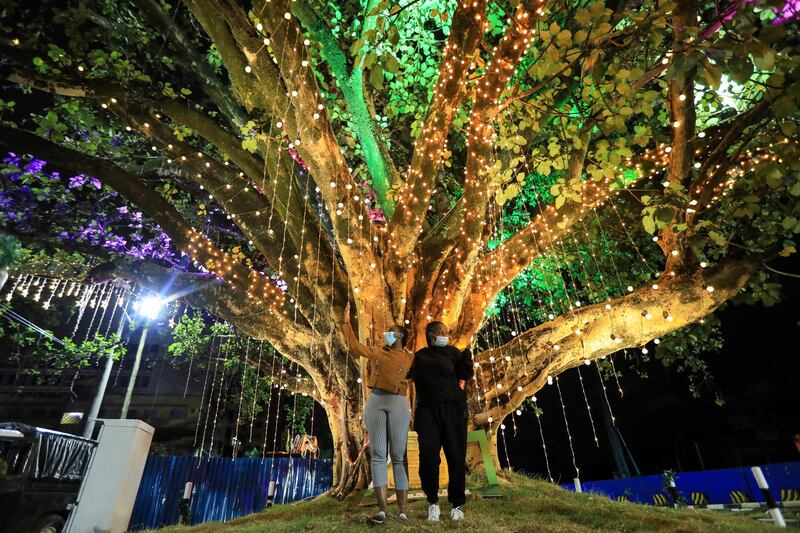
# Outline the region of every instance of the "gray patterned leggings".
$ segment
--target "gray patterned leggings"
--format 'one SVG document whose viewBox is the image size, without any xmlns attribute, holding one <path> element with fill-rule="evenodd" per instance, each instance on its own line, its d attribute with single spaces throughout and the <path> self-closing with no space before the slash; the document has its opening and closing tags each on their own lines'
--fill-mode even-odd
<svg viewBox="0 0 800 533">
<path fill-rule="evenodd" d="M 405 456 L 410 419 L 410 411 L 408 401 L 404 395 L 393 394 L 380 389 L 372 389 L 365 411 L 365 421 L 370 442 L 371 468 L 374 487 L 386 486 L 388 482 L 387 462 L 390 453 L 396 490 L 408 490 L 408 479 L 406 469 Z"/>
</svg>

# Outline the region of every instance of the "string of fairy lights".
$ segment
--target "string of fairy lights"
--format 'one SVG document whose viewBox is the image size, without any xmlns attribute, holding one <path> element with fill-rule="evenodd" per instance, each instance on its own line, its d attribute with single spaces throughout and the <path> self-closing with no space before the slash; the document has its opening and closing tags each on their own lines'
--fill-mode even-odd
<svg viewBox="0 0 800 533">
<path fill-rule="evenodd" d="M 266 155 L 261 176 L 251 176 L 226 160 L 221 163 L 185 143 L 167 142 L 157 130 L 168 125 L 158 112 L 146 121 L 134 124 L 140 134 L 152 142 L 151 151 L 168 154 L 167 163 L 182 168 L 197 181 L 209 201 L 215 201 L 243 232 L 251 245 L 260 237 L 277 238 L 273 227 L 277 202 L 282 202 L 286 209 L 275 273 L 278 279 L 285 282 L 285 289 L 268 273 L 243 267 L 230 253 L 221 249 L 209 235 L 208 227 L 203 231 L 193 228 L 185 234 L 186 242 L 181 247 L 198 268 L 203 268 L 225 282 L 245 286 L 248 298 L 265 307 L 264 312 L 296 325 L 301 316 L 309 319 L 313 340 L 308 349 L 313 357 L 316 350 L 328 350 L 328 368 L 334 369 L 335 338 L 333 317 L 337 307 L 334 297 L 336 254 L 331 254 L 329 300 L 319 302 L 315 290 L 310 309 L 303 309 L 300 299 L 301 279 L 307 277 L 311 286 L 316 287 L 320 280 L 322 229 L 318 233 L 314 274 L 303 270 L 311 184 L 311 179 L 304 175 L 302 191 L 293 172 L 289 177 L 285 200 L 278 195 L 282 153 L 303 152 L 304 145 L 299 138 L 289 139 L 287 123 L 293 119 L 289 114 L 298 95 L 297 88 L 288 87 L 285 104 L 278 110 L 275 101 L 271 101 L 265 146 L 259 135 L 259 149 L 265 154 L 275 152 L 275 168 L 270 172 Z M 658 290 L 659 269 L 650 264 L 619 211 L 614 200 L 619 193 L 633 188 L 631 183 L 614 189 L 611 178 L 604 178 L 599 184 L 584 184 L 584 193 L 597 188 L 589 209 L 581 207 L 575 219 L 578 223 L 564 231 L 557 227 L 559 221 L 553 206 L 548 206 L 540 219 L 541 230 L 533 228 L 530 242 L 520 253 L 544 259 L 542 267 L 556 270 L 561 296 L 554 293 L 549 283 L 543 283 L 546 296 L 540 294 L 538 303 L 546 309 L 549 321 L 585 305 L 603 304 L 611 325 L 611 334 L 618 345 L 624 340 L 615 335 L 611 295 L 634 292 L 634 286 L 624 284 L 613 255 L 598 253 L 585 221 L 591 216 L 603 242 L 609 242 L 598 214 L 598 209 L 608 206 L 618 221 L 632 251 L 653 279 L 652 288 Z M 130 304 L 135 305 L 150 292 L 115 282 L 84 283 L 23 273 L 14 278 L 10 291 L 3 297 L 10 303 L 15 295 L 30 296 L 47 311 L 55 298 L 72 297 L 77 310 L 72 339 L 78 339 L 80 329 L 88 318 L 88 326 L 83 332 L 83 341 L 99 334 L 105 320 L 104 337 L 108 337 L 116 312 L 124 316 Z M 492 313 L 478 334 L 482 346 L 499 354 L 488 359 L 488 371 L 484 376 L 483 365 L 477 362 L 473 384 L 478 402 L 489 410 L 493 399 L 498 408 L 502 406 L 502 397 L 511 404 L 514 393 L 524 394 L 524 386 L 509 387 L 519 357 L 525 382 L 529 381 L 528 356 L 523 352 L 520 334 L 536 321 L 523 316 L 513 283 L 504 290 L 507 297 L 507 317 Z M 243 409 L 249 412 L 249 442 L 253 440 L 259 382 L 269 381 L 277 393 L 267 395 L 261 458 L 267 457 L 269 427 L 273 427 L 272 451 L 278 448 L 278 421 L 282 401 L 293 380 L 298 384 L 307 379 L 296 361 L 286 360 L 270 348 L 271 364 L 264 361 L 264 340 L 257 341 L 246 336 L 240 361 L 242 370 L 235 420 L 234 438 L 238 446 Z M 353 292 L 356 296 L 377 267 L 373 248 L 384 240 L 388 250 L 394 250 L 399 268 L 415 269 L 420 261 L 415 253 L 401 254 L 397 251 L 397 235 L 385 226 L 369 221 L 369 201 L 361 191 L 346 183 L 346 197 L 326 206 L 335 223 L 345 216 L 359 222 L 347 225 L 344 235 L 337 234 L 341 254 L 343 246 L 352 247 L 359 262 L 370 264 L 370 270 L 359 272 L 360 278 L 350 280 Z M 219 416 L 226 403 L 226 369 L 235 353 L 236 334 L 215 334 L 211 338 L 194 440 L 205 454 L 213 455 Z M 422 226 L 426 211 L 417 204 L 426 203 L 435 186 L 435 175 L 431 176 L 425 167 L 439 168 L 449 152 L 447 136 L 436 130 L 433 124 L 426 124 L 414 145 L 422 157 L 409 163 L 398 204 L 404 223 Z M 479 179 L 490 174 L 490 158 L 479 157 L 467 169 L 464 181 L 465 194 L 464 215 L 460 223 L 460 234 L 466 238 L 455 251 L 456 260 L 442 272 L 445 277 L 453 267 L 459 276 L 467 275 L 462 265 L 472 244 L 467 225 L 484 216 L 467 199 L 474 199 L 479 207 L 491 196 L 491 189 Z M 289 62 L 288 50 L 302 58 L 295 78 L 302 80 L 314 60 L 308 52 L 309 41 L 305 39 L 300 47 L 300 31 L 294 43 L 284 45 L 277 54 L 268 31 L 260 21 L 253 25 L 263 44 L 244 68 L 245 74 L 256 76 L 262 54 L 281 69 Z M 688 202 L 687 213 L 710 207 L 733 188 L 737 179 L 760 164 L 781 159 L 768 151 L 746 150 L 743 158 L 726 171 L 726 178 L 715 187 L 712 195 L 703 207 L 695 196 Z M 498 60 L 486 65 L 486 74 L 474 84 L 477 95 L 498 103 L 514 70 L 509 63 Z M 672 147 L 663 142 L 634 160 L 629 159 L 624 162 L 639 173 L 639 179 L 657 180 L 668 167 Z M 441 98 L 456 72 L 472 71 L 476 65 L 458 56 L 458 48 L 449 44 L 444 47 L 441 74 L 434 88 L 435 98 Z M 551 366 L 560 348 L 558 342 L 550 342 L 547 384 L 555 385 L 576 477 L 580 475 L 559 377 L 549 372 L 563 370 Z M 527 27 L 530 14 L 521 8 L 494 51 L 516 35 L 521 35 L 521 57 L 526 54 L 537 31 Z M 466 138 L 468 150 L 478 152 L 483 145 L 489 145 L 497 161 L 495 125 L 470 122 Z M 289 260 L 283 256 L 287 249 L 289 208 L 295 194 L 300 194 L 302 206 L 299 245 Z M 475 270 L 473 283 L 491 294 L 499 292 L 498 281 L 503 265 L 493 263 Z M 478 224 L 490 226 L 485 232 L 499 242 L 503 234 L 502 210 L 489 201 L 488 216 Z M 422 307 L 434 306 L 443 309 L 453 296 L 450 286 L 438 286 L 437 294 L 426 294 Z M 552 477 L 543 427 L 543 412 L 537 407 L 538 397 L 532 394 L 531 399 L 539 431 L 548 477 Z M 579 364 L 576 371 L 595 445 L 600 444 L 581 369 Z M 239 198 L 254 194 L 260 196 L 269 208 L 237 210 Z M 595 366 L 612 422 L 616 424 L 599 361 L 586 357 L 583 364 Z M 505 422 L 488 417 L 489 433 L 499 431 L 509 466 Z M 597 255 L 609 258 L 617 285 L 605 275 Z M 244 405 L 245 386 L 253 379 L 255 384 L 252 406 Z M 612 357 L 607 357 L 620 399 L 624 394 Z M 101 102 L 102 108 L 113 111 L 120 103 L 113 97 Z M 292 421 L 297 420 L 298 394 L 292 393 Z M 645 310 L 641 320 L 661 319 L 655 310 Z M 515 435 L 520 408 L 509 412 Z M 310 118 L 317 121 L 326 108 L 319 103 Z M 317 344 L 317 333 L 324 323 L 329 335 Z M 193 355 L 189 362 L 184 396 L 188 390 L 194 359 Z M 532 189 L 538 205 L 546 205 L 534 182 Z M 290 24 L 294 16 L 287 11 L 277 22 Z M 512 343 L 506 342 L 503 328 L 511 326 Z M 484 29 L 489 24 L 477 13 L 474 20 Z M 663 319 L 670 323 L 673 319 L 668 309 L 663 309 Z M 258 342 L 257 360 L 250 358 L 251 349 Z M 265 220 L 265 229 L 257 230 L 253 222 Z M 295 423 L 288 432 L 290 443 L 295 438 Z M 600 286 L 592 285 L 591 264 Z M 526 153 L 523 164 L 527 175 L 531 174 Z M 348 382 L 349 364 L 344 364 L 344 383 Z M 580 248 L 585 246 L 591 259 L 585 261 Z M 313 188 L 316 198 L 325 196 L 318 186 Z M 331 390 L 331 371 L 326 378 L 326 389 Z M 369 322 L 371 337 L 375 337 L 375 323 Z M 314 431 L 314 409 L 311 413 L 311 435 Z M 214 175 L 222 170 L 228 181 Z M 516 353 L 512 350 L 515 339 L 520 349 Z M 585 280 L 585 289 L 578 287 L 578 280 Z M 377 302 L 378 309 L 385 309 L 385 302 Z M 262 371 L 262 363 L 269 368 L 269 375 Z M 578 327 L 573 333 L 579 337 L 583 332 Z M 704 139 L 707 133 L 699 132 L 696 137 Z M 327 325 L 324 318 L 323 306 L 327 308 Z M 677 121 L 672 127 L 677 129 L 683 126 Z M 718 138 L 712 137 L 707 144 L 712 145 Z M 331 180 L 330 189 L 340 185 Z M 274 460 L 269 474 L 273 480 Z M 264 193 L 272 186 L 269 199 Z M 701 164 L 695 161 L 693 167 L 698 170 Z M 700 195 L 703 190 L 697 189 L 692 195 Z M 535 14 L 544 14 L 540 6 Z M 436 318 L 427 314 L 426 321 Z M 501 81 L 491 83 L 495 76 Z M 467 84 L 466 78 L 458 83 Z"/>
</svg>

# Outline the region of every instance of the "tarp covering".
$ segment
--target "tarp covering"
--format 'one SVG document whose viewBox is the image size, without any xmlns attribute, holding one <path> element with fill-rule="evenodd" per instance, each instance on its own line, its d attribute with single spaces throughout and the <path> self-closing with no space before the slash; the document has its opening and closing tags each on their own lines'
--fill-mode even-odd
<svg viewBox="0 0 800 533">
<path fill-rule="evenodd" d="M 693 491 L 703 493 L 711 504 L 732 504 L 731 491 L 741 491 L 753 502 L 765 501 L 763 495 L 759 489 L 749 467 L 687 472 L 678 472 L 675 476 L 676 488 L 688 503 L 692 502 L 691 495 Z M 600 481 L 581 481 L 583 492 L 601 493 L 613 499 L 623 496 L 634 502 L 649 504 L 653 504 L 653 494 L 667 495 L 661 474 Z M 760 465 L 774 498 L 779 502 L 781 489 L 800 490 L 800 462 Z M 574 484 L 561 484 L 564 489 L 574 490 Z"/>
<path fill-rule="evenodd" d="M 177 524 L 179 520 L 179 506 L 186 482 L 192 482 L 194 487 L 191 505 L 192 525 L 214 520 L 224 521 L 262 510 L 268 503 L 269 482 L 273 481 L 277 484 L 274 502 L 280 504 L 299 500 L 318 495 L 329 489 L 332 483 L 332 461 L 297 457 L 263 458 L 227 458 L 219 457 L 205 458 L 174 456 L 152 456 L 148 457 L 129 526 L 132 531 Z"/>
<path fill-rule="evenodd" d="M 24 461 L 20 473 L 27 473 L 32 479 L 48 479 L 66 481 L 80 481 L 83 477 L 97 442 L 68 434 L 16 423 L 0 423 L 0 429 L 9 429 L 19 431 L 25 435 L 25 440 L 30 443 L 30 447 L 19 459 Z"/>
</svg>

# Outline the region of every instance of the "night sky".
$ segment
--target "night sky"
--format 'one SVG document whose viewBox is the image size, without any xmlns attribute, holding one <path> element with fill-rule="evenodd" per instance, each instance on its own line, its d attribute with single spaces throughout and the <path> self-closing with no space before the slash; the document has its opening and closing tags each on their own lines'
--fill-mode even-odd
<svg viewBox="0 0 800 533">
<path fill-rule="evenodd" d="M 685 376 L 654 361 L 645 365 L 649 378 L 642 379 L 623 363 L 620 354 L 615 359 L 625 397 L 620 398 L 614 383 L 607 383 L 609 400 L 621 434 L 642 474 L 657 474 L 666 469 L 685 471 L 800 460 L 800 455 L 793 443 L 793 435 L 800 433 L 800 411 L 798 407 L 800 352 L 797 344 L 800 333 L 800 279 L 781 276 L 783 300 L 775 307 L 728 305 L 720 314 L 724 338 L 722 351 L 706 355 L 716 387 L 721 390 L 725 405 L 715 406 L 713 393 L 707 388 L 699 398 L 693 398 Z M 575 369 L 562 374 L 560 381 L 577 463 L 583 480 L 615 478 L 615 467 L 602 410 L 604 402 L 599 379 L 594 366 L 581 367 L 600 446 L 595 446 L 588 414 Z M 552 474 L 555 481 L 570 482 L 575 474 L 558 393 L 554 385 L 547 386 L 536 395 L 542 411 L 542 424 Z M 506 424 L 506 444 L 513 469 L 544 477 L 547 472 L 535 415 L 530 411 L 517 418 L 516 437 L 509 418 Z M 800 258 L 769 262 L 776 269 L 792 273 L 800 273 Z M 502 465 L 506 464 L 505 448 L 500 438 L 499 453 Z"/>
</svg>

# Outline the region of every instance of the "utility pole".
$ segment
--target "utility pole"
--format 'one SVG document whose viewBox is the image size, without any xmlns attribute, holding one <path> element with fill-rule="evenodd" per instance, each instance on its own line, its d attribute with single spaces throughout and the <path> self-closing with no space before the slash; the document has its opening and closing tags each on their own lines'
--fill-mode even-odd
<svg viewBox="0 0 800 533">
<path fill-rule="evenodd" d="M 91 439 L 97 418 L 104 396 L 113 366 L 114 360 L 113 356 L 115 345 L 114 345 L 107 357 L 105 366 L 101 381 L 98 387 L 88 416 L 86 425 L 83 433 L 83 437 Z M 123 309 L 116 334 L 119 339 L 120 346 L 122 344 L 122 336 L 126 321 L 125 313 Z"/>
<path fill-rule="evenodd" d="M 160 311 L 166 302 L 159 297 L 152 295 L 137 303 L 135 307 L 139 316 L 143 317 L 144 321 L 144 326 L 139 341 L 132 371 L 128 384 L 120 417 L 124 420 L 127 416 L 134 387 L 136 382 L 143 352 L 149 329 L 153 321 L 157 319 Z"/>
<path fill-rule="evenodd" d="M 137 377 L 144 348 L 150 325 L 149 319 L 144 325 L 139 341 L 132 371 L 127 387 L 120 418 L 125 419 L 127 416 L 133 391 Z"/>
</svg>

